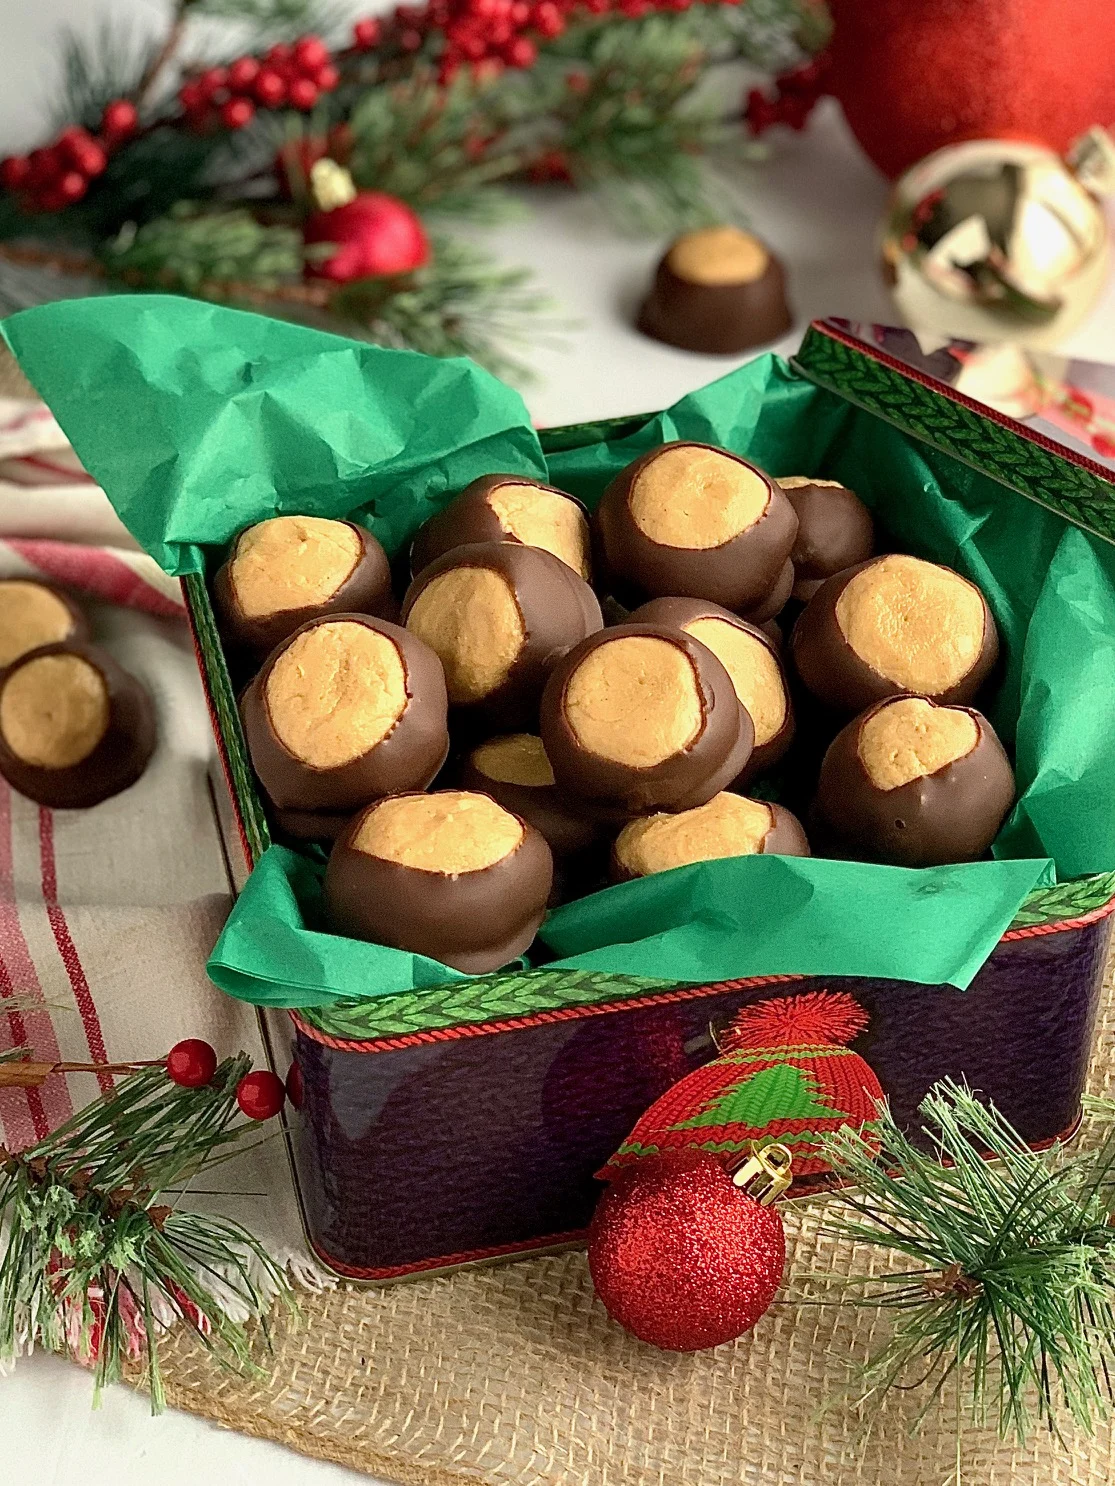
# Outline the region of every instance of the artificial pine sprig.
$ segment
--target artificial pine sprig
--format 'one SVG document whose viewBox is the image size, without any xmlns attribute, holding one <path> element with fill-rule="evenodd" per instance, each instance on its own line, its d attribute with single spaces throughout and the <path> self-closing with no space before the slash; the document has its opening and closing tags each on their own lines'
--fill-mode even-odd
<svg viewBox="0 0 1115 1486">
<path fill-rule="evenodd" d="M 842 1280 L 813 1276 L 822 1286 L 841 1285 L 841 1300 L 883 1308 L 894 1317 L 891 1338 L 863 1367 L 854 1382 L 862 1405 L 877 1405 L 890 1389 L 918 1382 L 931 1384 L 919 1421 L 946 1389 L 955 1389 L 976 1424 L 994 1420 L 1001 1436 L 1024 1442 L 1036 1422 L 1056 1432 L 1065 1413 L 1088 1432 L 1109 1412 L 1115 1375 L 1115 1234 L 1109 1206 L 1115 1182 L 1115 1136 L 1110 1135 L 1093 1150 L 1071 1156 L 1060 1144 L 1045 1154 L 1033 1153 L 1005 1118 L 963 1086 L 946 1081 L 935 1086 L 919 1108 L 924 1121 L 923 1143 L 917 1144 L 898 1127 L 886 1105 L 863 1132 L 846 1127 L 825 1137 L 822 1151 L 837 1176 L 853 1185 L 821 1227 L 830 1236 L 883 1248 L 912 1262 L 903 1271 Z"/>
<path fill-rule="evenodd" d="M 221 1362 L 255 1369 L 243 1317 L 258 1320 L 266 1337 L 267 1313 L 277 1296 L 293 1309 L 289 1280 L 259 1242 L 236 1222 L 175 1208 L 177 1196 L 199 1173 L 245 1148 L 246 1124 L 236 1118 L 250 1072 L 250 1059 L 244 1054 L 221 1062 L 206 1083 L 182 1086 L 169 1077 L 166 1061 L 138 1069 L 34 1146 L 17 1154 L 0 1151 L 0 1365 L 37 1346 L 67 1352 L 93 1367 L 96 1392 L 119 1377 L 127 1360 L 143 1358 L 154 1411 L 165 1405 L 157 1348 L 161 1330 L 178 1319 L 191 1327 Z M 1 1065 L 12 1071 L 12 1054 Z"/>
</svg>

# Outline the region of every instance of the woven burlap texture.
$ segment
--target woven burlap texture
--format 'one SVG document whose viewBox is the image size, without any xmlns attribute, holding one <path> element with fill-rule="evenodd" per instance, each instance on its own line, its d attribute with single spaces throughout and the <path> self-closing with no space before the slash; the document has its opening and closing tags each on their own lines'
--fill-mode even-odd
<svg viewBox="0 0 1115 1486">
<path fill-rule="evenodd" d="M 867 1437 L 852 1411 L 837 1402 L 850 1360 L 864 1358 L 888 1334 L 886 1315 L 861 1307 L 776 1305 L 751 1336 L 707 1354 L 667 1355 L 636 1342 L 613 1325 L 594 1297 L 583 1254 L 572 1252 L 374 1290 L 340 1290 L 304 1300 L 301 1327 L 279 1327 L 270 1382 L 263 1384 L 223 1373 L 182 1333 L 165 1348 L 170 1403 L 240 1431 L 283 1443 L 306 1454 L 415 1486 L 832 1486 L 942 1486 L 954 1479 L 957 1451 L 955 1400 L 940 1402 L 917 1434 L 910 1427 L 924 1399 L 918 1391 L 892 1395 Z M 997 1441 L 993 1431 L 968 1428 L 960 1435 L 963 1486 L 1106 1486 L 1115 1480 L 1115 1431 L 1105 1426 L 1094 1440 L 1072 1437 L 1068 1447 L 1044 1434 L 1024 1450 Z M 786 1212 L 790 1268 L 795 1272 L 862 1273 L 880 1265 L 877 1254 L 820 1237 L 816 1207 Z M 1107 1092 L 1115 1044 L 1115 1004 L 1110 966 L 1090 1088 Z"/>
</svg>

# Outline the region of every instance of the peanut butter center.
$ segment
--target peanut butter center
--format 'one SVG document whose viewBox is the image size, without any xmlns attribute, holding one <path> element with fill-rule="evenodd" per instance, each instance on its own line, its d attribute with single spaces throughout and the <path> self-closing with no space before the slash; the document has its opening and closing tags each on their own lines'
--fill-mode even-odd
<svg viewBox="0 0 1115 1486">
<path fill-rule="evenodd" d="M 266 679 L 265 706 L 276 734 L 289 753 L 315 769 L 338 768 L 362 756 L 384 740 L 402 716 L 408 704 L 406 670 L 396 645 L 385 635 L 353 621 L 329 621 L 299 634 L 281 654 Z"/>
<path fill-rule="evenodd" d="M 529 734 L 514 734 L 491 739 L 473 750 L 472 761 L 478 771 L 495 781 L 537 787 L 544 787 L 554 785 L 554 775 L 540 738 Z"/>
<path fill-rule="evenodd" d="M 778 477 L 777 483 L 785 491 L 811 486 L 823 488 L 843 488 L 841 482 L 805 476 Z"/>
<path fill-rule="evenodd" d="M 561 560 L 587 581 L 589 574 L 589 538 L 588 525 L 583 512 L 573 501 L 529 483 L 500 485 L 488 494 L 487 501 L 504 530 L 523 544 L 544 549 Z"/>
<path fill-rule="evenodd" d="M 695 285 L 716 286 L 747 284 L 759 280 L 769 265 L 769 253 L 761 242 L 751 234 L 733 225 L 700 229 L 683 235 L 676 240 L 668 254 L 668 266 L 677 277 Z"/>
<path fill-rule="evenodd" d="M 645 536 L 656 544 L 684 549 L 705 550 L 719 547 L 753 526 L 766 512 L 771 496 L 767 483 L 755 470 L 718 451 L 685 444 L 667 447 L 640 470 L 628 498 L 633 520 Z"/>
<path fill-rule="evenodd" d="M 410 868 L 450 876 L 482 870 L 504 859 L 522 843 L 524 831 L 519 819 L 485 795 L 464 791 L 444 791 L 431 794 L 390 797 L 378 803 L 366 814 L 351 843 L 357 851 Z"/>
<path fill-rule="evenodd" d="M 525 642 L 526 630 L 514 592 L 503 575 L 491 568 L 466 566 L 448 570 L 432 579 L 419 595 L 408 616 L 405 626 L 434 650 L 443 663 L 450 702 L 463 703 L 477 701 L 493 692 L 507 677 Z"/>
<path fill-rule="evenodd" d="M 907 555 L 890 555 L 870 564 L 849 581 L 838 598 L 835 609 L 837 624 L 849 646 L 869 668 L 904 690 L 936 695 L 956 685 L 975 667 L 984 643 L 985 608 L 976 587 L 950 570 Z"/>
<path fill-rule="evenodd" d="M 778 736 L 786 721 L 788 703 L 781 670 L 769 648 L 755 636 L 723 619 L 712 616 L 696 619 L 684 627 L 688 633 L 712 650 L 730 675 L 738 698 L 750 715 L 754 726 L 756 748 Z"/>
<path fill-rule="evenodd" d="M 353 573 L 361 557 L 362 545 L 357 532 L 344 522 L 305 516 L 282 516 L 265 521 L 245 531 L 239 538 L 229 571 L 231 585 L 242 613 L 250 619 L 325 603 L 332 598 Z"/>
<path fill-rule="evenodd" d="M 56 594 L 34 582 L 11 581 L 0 583 L 0 666 L 5 666 L 32 649 L 68 638 L 73 633 L 74 621 L 71 612 Z"/>
<path fill-rule="evenodd" d="M 102 740 L 109 725 L 109 702 L 105 681 L 99 670 L 84 658 L 66 653 L 34 658 L 11 674 L 0 695 L 0 729 L 9 748 L 23 762 L 40 767 L 58 769 L 72 767 L 88 757 Z"/>
<path fill-rule="evenodd" d="M 966 710 L 935 706 L 922 698 L 900 698 L 876 710 L 861 726 L 856 748 L 865 771 L 877 789 L 888 791 L 935 773 L 972 752 L 979 742 L 979 726 Z"/>
<path fill-rule="evenodd" d="M 637 768 L 652 767 L 684 751 L 701 735 L 704 719 L 702 700 L 692 661 L 678 646 L 657 637 L 627 636 L 605 642 L 592 649 L 574 670 L 566 685 L 564 707 L 567 721 L 581 748 L 600 757 Z"/>
<path fill-rule="evenodd" d="M 660 814 L 630 822 L 620 833 L 616 842 L 616 854 L 621 866 L 634 875 L 644 876 L 705 860 L 761 853 L 767 836 L 773 825 L 773 813 L 767 804 L 723 792 L 699 808 L 675 814 Z"/>
</svg>

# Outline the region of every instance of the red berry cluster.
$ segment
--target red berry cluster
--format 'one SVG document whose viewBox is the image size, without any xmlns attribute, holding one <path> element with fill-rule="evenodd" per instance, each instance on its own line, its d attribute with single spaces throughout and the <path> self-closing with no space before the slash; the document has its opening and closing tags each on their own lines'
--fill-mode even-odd
<svg viewBox="0 0 1115 1486">
<path fill-rule="evenodd" d="M 759 136 L 775 124 L 784 124 L 795 130 L 802 130 L 819 99 L 824 95 L 826 80 L 830 65 L 828 55 L 822 54 L 803 66 L 781 76 L 775 80 L 776 96 L 772 99 L 756 88 L 749 92 L 744 109 L 744 117 L 753 135 Z"/>
<path fill-rule="evenodd" d="M 217 1054 L 210 1044 L 200 1039 L 184 1039 L 171 1049 L 165 1061 L 167 1073 L 171 1081 L 183 1088 L 196 1088 L 209 1086 L 218 1068 Z M 286 1089 L 282 1081 L 270 1071 L 260 1070 L 246 1073 L 236 1086 L 236 1099 L 241 1112 L 250 1119 L 264 1121 L 280 1113 L 286 1097 Z"/>
<path fill-rule="evenodd" d="M 32 212 L 60 211 L 85 197 L 91 181 L 105 172 L 112 151 L 136 132 L 139 116 L 131 101 L 121 99 L 110 102 L 105 109 L 96 135 L 75 124 L 63 130 L 54 142 L 24 155 L 13 155 L 0 160 L 0 186 L 8 192 L 21 194 L 26 210 Z"/>
<path fill-rule="evenodd" d="M 177 94 L 188 123 L 199 130 L 209 127 L 217 118 L 227 129 L 238 130 L 249 125 L 258 107 L 273 109 L 288 107 L 305 112 L 312 109 L 321 95 L 336 88 L 340 75 L 329 50 L 319 37 L 307 35 L 290 44 L 277 43 L 261 57 L 247 55 L 236 59 L 226 67 L 211 67 L 186 81 Z"/>
</svg>

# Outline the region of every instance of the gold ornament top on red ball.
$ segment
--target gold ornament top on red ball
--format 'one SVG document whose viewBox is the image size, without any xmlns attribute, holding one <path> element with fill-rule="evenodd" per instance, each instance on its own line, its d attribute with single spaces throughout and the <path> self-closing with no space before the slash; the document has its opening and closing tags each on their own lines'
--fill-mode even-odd
<svg viewBox="0 0 1115 1486">
<path fill-rule="evenodd" d="M 335 251 L 317 259 L 308 254 L 307 274 L 344 284 L 363 277 L 399 275 L 414 271 L 430 260 L 430 245 L 420 219 L 404 202 L 381 192 L 358 191 L 349 172 L 326 157 L 315 162 L 310 171 L 311 189 L 319 208 L 303 225 L 303 238 L 306 245 L 332 245 Z"/>
</svg>

